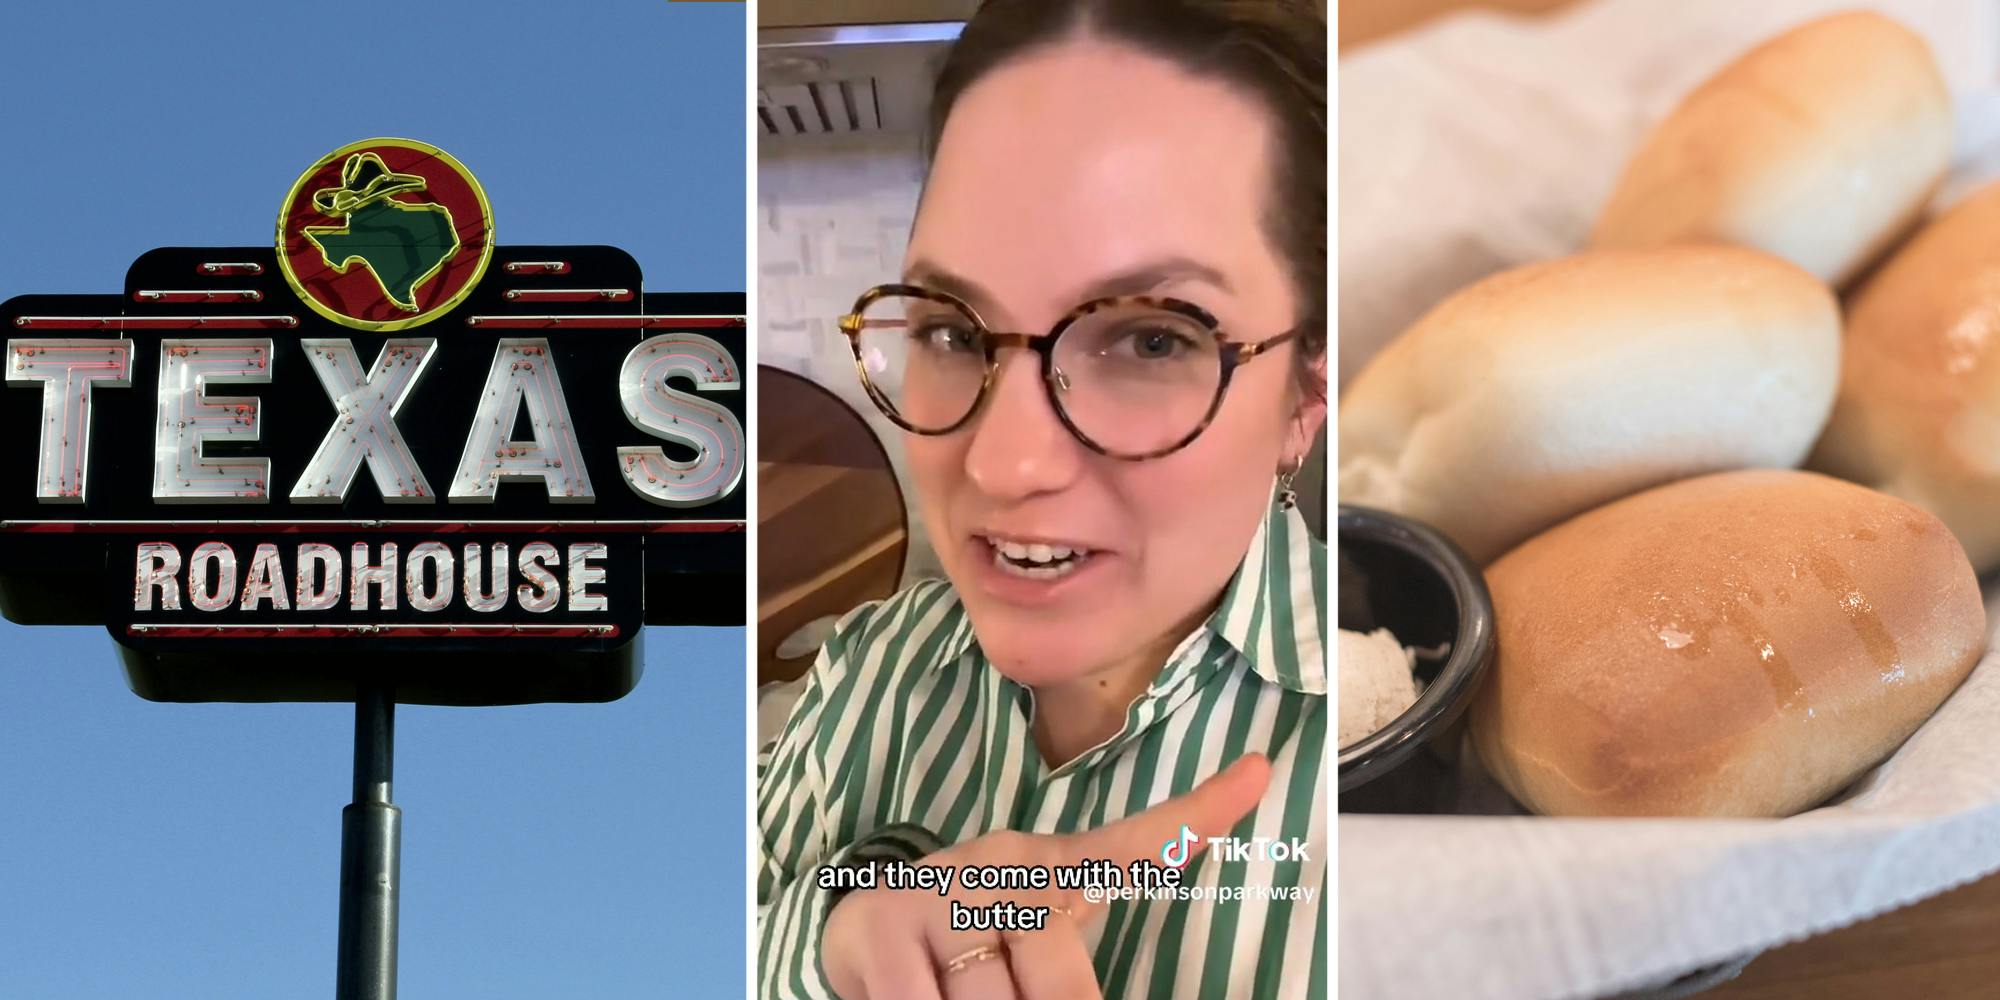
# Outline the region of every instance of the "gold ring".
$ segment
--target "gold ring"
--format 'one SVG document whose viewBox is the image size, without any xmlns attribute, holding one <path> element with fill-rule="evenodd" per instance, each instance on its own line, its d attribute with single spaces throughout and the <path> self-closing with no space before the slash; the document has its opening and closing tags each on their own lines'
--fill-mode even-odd
<svg viewBox="0 0 2000 1000">
<path fill-rule="evenodd" d="M 1002 951 L 1000 946 L 992 944 L 984 944 L 971 949 L 951 959 L 944 964 L 943 974 L 948 976 L 961 972 L 973 965 L 1001 957 Z"/>
</svg>

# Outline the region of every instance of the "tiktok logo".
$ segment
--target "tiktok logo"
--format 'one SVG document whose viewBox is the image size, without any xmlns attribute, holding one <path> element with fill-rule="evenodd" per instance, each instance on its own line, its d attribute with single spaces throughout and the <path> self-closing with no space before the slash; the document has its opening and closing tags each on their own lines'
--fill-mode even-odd
<svg viewBox="0 0 2000 1000">
<path fill-rule="evenodd" d="M 1189 862 L 1193 847 L 1199 839 L 1189 826 L 1183 825 L 1175 839 L 1164 842 L 1161 854 L 1161 860 L 1166 867 L 1181 869 Z"/>
</svg>

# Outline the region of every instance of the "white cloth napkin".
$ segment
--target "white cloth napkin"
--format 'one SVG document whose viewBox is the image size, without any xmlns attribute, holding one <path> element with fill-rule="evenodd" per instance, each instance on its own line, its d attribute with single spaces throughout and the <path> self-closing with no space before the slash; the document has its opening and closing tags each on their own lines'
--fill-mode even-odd
<svg viewBox="0 0 2000 1000">
<path fill-rule="evenodd" d="M 1965 684 L 1905 746 L 1834 804 L 1782 821 L 1552 819 L 1520 816 L 1340 817 L 1338 986 L 1344 1000 L 1419 997 L 1489 999 L 1594 997 L 1661 982 L 1689 970 L 1766 949 L 1916 901 L 2000 868 L 2000 653 L 1989 652 Z M 1524 22 L 1471 14 L 1345 58 L 1339 63 L 1339 380 L 1342 385 L 1389 339 L 1448 293 L 1492 271 L 1577 250 L 1629 151 L 1683 93 L 1739 53 L 1779 30 L 1853 3 L 1599 0 L 1556 19 Z M 1959 133 L 1953 175 L 1936 202 L 1945 205 L 2000 172 L 2000 1 L 1908 0 L 1870 4 L 1924 34 L 1938 57 L 1957 102 Z M 1988 623 L 2000 623 L 2000 585 L 1988 584 Z"/>
</svg>

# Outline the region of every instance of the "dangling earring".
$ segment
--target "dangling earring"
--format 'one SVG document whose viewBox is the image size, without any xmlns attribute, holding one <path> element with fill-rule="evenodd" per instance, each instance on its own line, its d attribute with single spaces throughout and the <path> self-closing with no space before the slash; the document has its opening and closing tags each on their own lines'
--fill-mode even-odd
<svg viewBox="0 0 2000 1000">
<path fill-rule="evenodd" d="M 1293 462 L 1290 468 L 1281 471 L 1278 476 L 1277 504 L 1280 510 L 1287 511 L 1295 509 L 1297 505 L 1297 496 L 1293 486 L 1294 479 L 1302 468 L 1303 460 Z"/>
</svg>

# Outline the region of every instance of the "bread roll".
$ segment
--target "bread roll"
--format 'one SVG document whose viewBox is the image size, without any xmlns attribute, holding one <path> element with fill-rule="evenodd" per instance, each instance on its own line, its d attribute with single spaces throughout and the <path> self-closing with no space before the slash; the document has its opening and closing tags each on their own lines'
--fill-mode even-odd
<svg viewBox="0 0 2000 1000">
<path fill-rule="evenodd" d="M 1916 33 L 1877 13 L 1849 12 L 1806 23 L 1755 48 L 1697 88 L 1650 135 L 1629 162 L 1595 229 L 1593 246 L 1638 247 L 1688 240 L 1735 241 L 1783 256 L 1835 285 L 1845 282 L 1914 220 L 1948 165 L 1953 123 L 1945 84 L 1926 43 Z"/>
<path fill-rule="evenodd" d="M 1983 188 L 1923 230 L 1864 284 L 1853 300 L 1846 335 L 1842 381 L 1833 416 L 1811 460 L 1811 466 L 1888 492 L 1929 509 L 1951 527 L 1979 571 L 2000 567 L 2000 184 Z"/>
<path fill-rule="evenodd" d="M 1513 550 L 1486 573 L 1497 615 L 1498 660 L 1469 713 L 1471 739 L 1488 770 L 1522 803 L 1540 814 L 1783 817 L 1824 801 L 1897 748 L 1961 682 L 1985 649 L 1985 618 L 1977 583 L 1962 550 L 1940 521 L 1913 505 L 1855 485 L 1804 471 L 1750 470 L 1710 475 L 1649 490 L 1568 521 Z"/>
<path fill-rule="evenodd" d="M 1439 305 L 1371 361 L 1342 394 L 1338 414 L 1340 499 L 1400 513 L 1437 526 L 1482 564 L 1546 527 L 1619 496 L 1685 476 L 1731 468 L 1797 465 L 1806 455 L 1830 410 L 1838 378 L 1839 319 L 1832 293 L 1803 270 L 1774 257 L 1740 247 L 1680 245 L 1649 250 L 1593 252 L 1512 270 L 1475 283 Z"/>
</svg>

